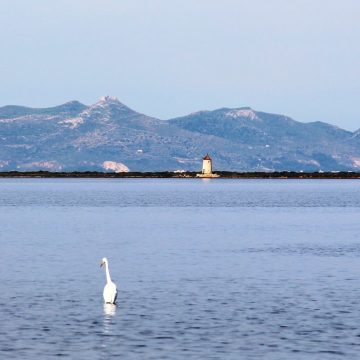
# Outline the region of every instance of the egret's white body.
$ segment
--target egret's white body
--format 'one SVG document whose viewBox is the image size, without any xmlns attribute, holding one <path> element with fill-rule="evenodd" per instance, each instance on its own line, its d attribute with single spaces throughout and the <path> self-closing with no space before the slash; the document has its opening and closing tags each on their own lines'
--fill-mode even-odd
<svg viewBox="0 0 360 360">
<path fill-rule="evenodd" d="M 115 283 L 111 280 L 107 258 L 103 258 L 100 266 L 101 266 L 105 265 L 106 275 L 106 280 L 107 282 L 104 288 L 103 293 L 104 302 L 108 304 L 116 304 L 117 292 L 117 288 Z"/>
</svg>

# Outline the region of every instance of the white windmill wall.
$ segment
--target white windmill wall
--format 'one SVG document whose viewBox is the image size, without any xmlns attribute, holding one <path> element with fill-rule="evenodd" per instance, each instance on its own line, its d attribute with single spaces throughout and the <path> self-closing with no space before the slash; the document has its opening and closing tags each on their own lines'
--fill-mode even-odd
<svg viewBox="0 0 360 360">
<path fill-rule="evenodd" d="M 203 164 L 202 171 L 203 174 L 211 174 L 212 172 L 212 165 L 211 160 L 203 160 Z"/>
</svg>

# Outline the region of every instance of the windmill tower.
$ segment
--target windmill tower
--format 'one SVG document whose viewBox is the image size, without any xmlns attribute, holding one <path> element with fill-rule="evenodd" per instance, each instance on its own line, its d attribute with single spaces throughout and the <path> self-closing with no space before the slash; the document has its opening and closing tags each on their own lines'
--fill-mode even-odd
<svg viewBox="0 0 360 360">
<path fill-rule="evenodd" d="M 208 154 L 205 154 L 207 155 L 203 158 L 202 173 L 202 174 L 207 175 L 212 175 L 212 160 Z"/>
<path fill-rule="evenodd" d="M 205 154 L 207 155 L 203 158 L 202 171 L 200 174 L 197 174 L 197 177 L 209 178 L 218 177 L 220 176 L 217 174 L 212 173 L 212 160 L 209 155 L 210 154 Z"/>
</svg>

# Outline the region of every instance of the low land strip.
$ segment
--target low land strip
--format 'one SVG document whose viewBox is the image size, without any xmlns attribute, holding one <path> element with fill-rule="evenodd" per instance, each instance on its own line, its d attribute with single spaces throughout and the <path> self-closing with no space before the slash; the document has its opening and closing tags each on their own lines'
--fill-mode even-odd
<svg viewBox="0 0 360 360">
<path fill-rule="evenodd" d="M 184 172 L 180 173 L 167 171 L 163 172 L 125 172 L 121 173 L 107 172 L 93 172 L 89 171 L 79 172 L 59 172 L 37 171 L 22 172 L 14 171 L 7 172 L 0 172 L 0 178 L 186 178 L 196 178 L 197 172 Z M 216 171 L 216 174 L 221 175 L 217 179 L 360 179 L 360 172 L 294 172 L 290 171 L 272 172 L 240 172 Z"/>
</svg>

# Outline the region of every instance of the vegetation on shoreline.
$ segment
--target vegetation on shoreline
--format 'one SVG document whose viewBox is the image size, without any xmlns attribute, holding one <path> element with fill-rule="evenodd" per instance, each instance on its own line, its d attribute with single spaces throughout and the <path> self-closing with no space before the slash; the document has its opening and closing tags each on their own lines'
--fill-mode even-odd
<svg viewBox="0 0 360 360">
<path fill-rule="evenodd" d="M 89 171 L 79 172 L 60 172 L 38 171 L 21 172 L 15 171 L 10 171 L 8 172 L 0 172 L 0 178 L 196 178 L 197 172 L 185 172 L 181 173 L 168 171 L 162 172 L 125 172 L 121 173 L 107 172 L 93 172 Z M 221 176 L 217 179 L 360 179 L 360 172 L 296 172 L 292 171 L 270 172 L 239 172 L 217 171 L 215 172 Z"/>
</svg>

